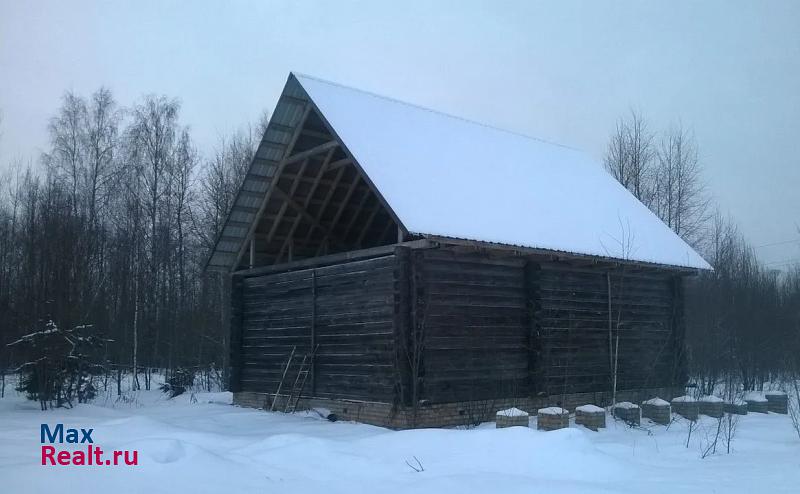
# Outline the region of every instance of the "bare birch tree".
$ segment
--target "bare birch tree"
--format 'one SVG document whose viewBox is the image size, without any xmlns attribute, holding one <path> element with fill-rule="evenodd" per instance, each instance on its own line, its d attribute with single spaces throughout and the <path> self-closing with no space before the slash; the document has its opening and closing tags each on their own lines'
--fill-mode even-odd
<svg viewBox="0 0 800 494">
<path fill-rule="evenodd" d="M 606 169 L 626 188 L 640 201 L 649 206 L 652 199 L 651 180 L 652 170 L 655 153 L 653 142 L 654 138 L 641 114 L 632 109 L 627 118 L 620 118 L 609 142 L 604 162 Z"/>
<path fill-rule="evenodd" d="M 698 147 L 693 134 L 680 125 L 673 127 L 663 135 L 657 153 L 657 161 L 658 165 L 655 169 L 651 208 L 673 231 L 689 242 L 695 244 L 699 241 L 708 220 L 709 200 L 702 177 L 698 156 Z"/>
</svg>

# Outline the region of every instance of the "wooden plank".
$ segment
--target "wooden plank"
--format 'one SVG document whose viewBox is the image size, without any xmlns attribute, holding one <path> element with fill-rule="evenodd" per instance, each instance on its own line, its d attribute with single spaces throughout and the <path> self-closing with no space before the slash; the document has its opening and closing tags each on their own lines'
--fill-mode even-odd
<svg viewBox="0 0 800 494">
<path fill-rule="evenodd" d="M 307 119 L 312 107 L 308 102 L 304 102 L 305 107 L 300 119 L 294 131 L 294 133 L 289 143 L 286 147 L 284 158 L 279 164 L 273 177 L 272 187 L 268 188 L 262 199 L 258 210 L 245 238 L 247 239 L 251 238 L 259 224 L 262 216 L 270 199 L 276 183 L 287 164 L 287 160 L 293 150 L 302 129 Z M 240 264 L 243 256 L 244 250 L 247 246 L 247 242 L 243 242 L 231 269 L 236 270 Z"/>
<path fill-rule="evenodd" d="M 240 270 L 235 273 L 246 278 L 284 272 L 306 269 L 313 267 L 320 267 L 337 264 L 350 261 L 359 260 L 382 256 L 391 255 L 397 245 L 404 246 L 414 249 L 436 248 L 437 244 L 423 239 L 406 242 L 399 244 L 375 247 L 317 257 L 278 265 L 261 267 L 250 270 Z"/>
<path fill-rule="evenodd" d="M 320 246 L 317 252 L 317 256 L 321 253 L 323 246 L 330 240 L 332 231 L 336 228 L 337 224 L 357 186 L 361 180 L 361 175 L 356 175 L 348 188 L 346 194 L 332 220 L 329 228 L 326 232 L 323 238 Z"/>
<path fill-rule="evenodd" d="M 330 161 L 336 149 L 332 148 L 325 157 L 306 197 L 302 205 L 301 206 L 303 211 L 307 212 L 308 207 L 311 200 L 316 191 L 322 177 L 326 172 Z M 287 234 L 286 239 L 280 249 L 276 258 L 280 260 L 288 247 L 293 236 L 302 219 L 304 216 L 299 213 L 296 217 Z M 312 225 L 319 224 L 319 219 L 311 215 L 313 221 L 311 221 Z"/>
</svg>

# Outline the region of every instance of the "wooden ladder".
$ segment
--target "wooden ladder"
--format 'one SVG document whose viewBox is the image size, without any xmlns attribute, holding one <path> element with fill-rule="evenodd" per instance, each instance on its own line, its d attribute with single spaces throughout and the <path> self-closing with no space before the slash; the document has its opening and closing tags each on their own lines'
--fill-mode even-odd
<svg viewBox="0 0 800 494">
<path fill-rule="evenodd" d="M 296 346 L 294 346 L 289 356 L 283 371 L 282 376 L 277 389 L 275 393 L 271 404 L 270 411 L 275 411 L 275 405 L 277 401 L 287 373 L 293 359 L 296 350 Z"/>
<path fill-rule="evenodd" d="M 318 345 L 308 354 L 304 355 L 302 360 L 295 380 L 288 398 L 284 412 L 287 413 L 294 413 L 301 398 L 308 376 L 311 372 Z"/>
</svg>

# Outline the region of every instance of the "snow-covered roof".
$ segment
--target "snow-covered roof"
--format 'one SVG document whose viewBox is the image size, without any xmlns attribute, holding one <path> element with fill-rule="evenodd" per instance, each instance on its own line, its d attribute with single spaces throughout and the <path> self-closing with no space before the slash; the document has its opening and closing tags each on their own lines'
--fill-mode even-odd
<svg viewBox="0 0 800 494">
<path fill-rule="evenodd" d="M 585 152 L 492 127 L 304 75 L 295 76 L 330 125 L 408 231 L 419 234 L 465 239 L 709 270 L 709 264 Z"/>
<path fill-rule="evenodd" d="M 485 125 L 308 76 L 291 74 L 207 264 L 211 269 L 235 269 L 241 265 L 249 242 L 254 257 L 273 264 L 285 258 L 293 234 L 313 228 L 299 243 L 299 258 L 324 250 L 314 232 L 327 231 L 325 238 L 345 246 L 349 229 L 336 225 L 341 213 L 324 217 L 304 209 L 310 204 L 334 204 L 349 216 L 346 223 L 370 230 L 349 243 L 371 246 L 389 242 L 393 226 L 407 234 L 438 240 L 479 242 L 576 255 L 587 255 L 695 269 L 711 268 L 699 255 L 604 170 L 603 166 L 581 151 Z M 320 191 L 335 190 L 338 184 L 348 185 L 376 211 L 375 222 L 358 218 L 360 208 L 351 195 L 323 199 Z M 309 166 L 326 178 L 320 180 L 304 172 L 308 153 L 316 153 Z M 354 169 L 377 199 L 369 199 L 353 176 Z M 336 181 L 343 166 L 350 166 L 345 182 Z M 298 135 L 305 140 L 301 148 L 294 147 Z M 311 191 L 299 181 L 313 182 Z M 307 142 L 315 136 L 323 141 Z M 250 239 L 257 238 L 254 249 Z"/>
</svg>

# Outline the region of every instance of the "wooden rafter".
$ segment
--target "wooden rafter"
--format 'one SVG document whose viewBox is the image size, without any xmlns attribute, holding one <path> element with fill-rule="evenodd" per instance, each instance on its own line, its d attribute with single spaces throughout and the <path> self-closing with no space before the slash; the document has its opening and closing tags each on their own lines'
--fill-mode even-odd
<svg viewBox="0 0 800 494">
<path fill-rule="evenodd" d="M 326 156 L 320 167 L 320 168 L 302 205 L 303 211 L 307 211 L 308 206 L 310 203 L 323 176 L 327 171 L 328 166 L 336 148 L 332 148 Z M 277 258 L 279 260 L 281 259 L 286 249 L 287 249 L 296 229 L 299 225 L 303 216 L 298 214 L 291 226 L 285 240 L 282 245 L 278 253 Z"/>
<path fill-rule="evenodd" d="M 340 168 L 337 173 L 323 201 L 316 217 L 317 222 L 320 222 L 325 211 L 341 181 L 345 170 L 344 168 Z M 315 228 L 312 227 L 306 235 L 302 244 L 307 245 Z"/>
<path fill-rule="evenodd" d="M 381 209 L 381 205 L 380 201 L 376 199 L 375 203 L 366 220 L 356 242 L 356 244 L 360 247 L 373 221 L 377 214 Z"/>
<path fill-rule="evenodd" d="M 310 102 L 304 101 L 304 109 L 292 136 L 285 150 L 285 159 L 280 162 L 273 177 L 273 184 L 276 183 L 287 164 L 302 129 L 313 107 Z M 273 187 L 269 187 L 263 196 L 261 203 L 253 221 L 248 230 L 248 232 L 242 242 L 234 264 L 234 270 L 241 263 L 244 253 L 249 246 L 252 237 L 259 223 L 269 201 Z"/>
<path fill-rule="evenodd" d="M 390 217 L 389 217 L 387 222 L 379 237 L 379 241 L 383 242 L 387 235 L 395 224 L 394 220 Z"/>
<path fill-rule="evenodd" d="M 366 187 L 363 195 L 359 201 L 354 212 L 350 218 L 347 224 L 341 239 L 346 240 L 349 236 L 351 231 L 357 222 L 359 217 L 363 211 L 365 207 L 371 196 L 370 189 Z"/>
<path fill-rule="evenodd" d="M 345 197 L 340 204 L 338 209 L 330 225 L 330 228 L 323 238 L 323 239 L 317 251 L 316 256 L 320 253 L 322 248 L 331 237 L 331 233 L 335 228 L 349 201 L 357 186 L 361 181 L 361 175 L 357 173 L 349 187 Z"/>
<path fill-rule="evenodd" d="M 284 201 L 297 212 L 306 219 L 314 224 L 318 228 L 324 231 L 328 236 L 331 231 L 318 221 L 314 216 L 309 213 L 286 192 L 276 186 L 275 187 L 275 193 L 280 196 L 281 196 Z"/>
<path fill-rule="evenodd" d="M 338 146 L 338 142 L 336 140 L 332 140 L 313 147 L 307 150 L 302 151 L 290 156 L 281 163 L 285 166 L 297 162 L 327 151 Z"/>
<path fill-rule="evenodd" d="M 269 231 L 267 237 L 267 243 L 271 242 L 273 237 L 285 215 L 286 210 L 288 207 L 288 202 L 282 203 Z M 291 181 L 290 189 L 288 193 L 290 197 L 293 196 L 300 182 L 296 178 Z M 298 169 L 297 177 L 302 177 L 307 167 L 310 158 L 306 158 L 302 163 L 299 170 Z M 276 180 L 274 187 L 278 186 Z"/>
<path fill-rule="evenodd" d="M 352 163 L 352 160 L 349 158 L 344 158 L 336 161 L 332 163 L 331 164 L 329 169 L 332 171 L 340 168 Z"/>
</svg>

